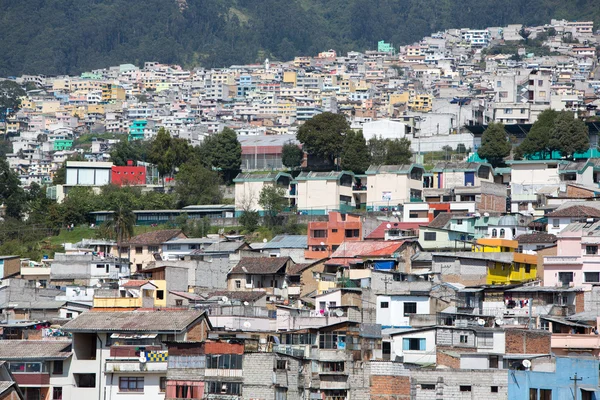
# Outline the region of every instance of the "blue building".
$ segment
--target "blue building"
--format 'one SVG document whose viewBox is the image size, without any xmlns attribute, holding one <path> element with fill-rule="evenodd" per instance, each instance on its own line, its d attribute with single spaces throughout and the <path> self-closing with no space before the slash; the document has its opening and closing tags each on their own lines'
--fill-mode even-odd
<svg viewBox="0 0 600 400">
<path fill-rule="evenodd" d="M 515 400 L 591 400 L 600 399 L 599 376 L 599 360 L 591 358 L 556 357 L 554 371 L 548 372 L 525 370 L 509 370 L 508 383 L 508 399 Z M 573 396 L 575 374 L 577 374 L 577 394 Z M 538 369 L 546 369 L 544 364 Z"/>
</svg>

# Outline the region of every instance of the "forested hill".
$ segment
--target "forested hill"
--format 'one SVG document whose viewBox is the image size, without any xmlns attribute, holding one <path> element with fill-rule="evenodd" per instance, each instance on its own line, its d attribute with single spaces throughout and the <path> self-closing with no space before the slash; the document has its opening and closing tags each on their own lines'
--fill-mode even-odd
<svg viewBox="0 0 600 400">
<path fill-rule="evenodd" d="M 407 44 L 440 29 L 466 27 L 475 28 L 520 23 L 531 25 L 548 23 L 551 18 L 558 18 L 600 21 L 600 8 L 594 0 L 306 0 L 0 0 L 0 76 L 27 74 L 76 74 L 82 71 L 128 62 L 138 64 L 150 60 L 187 65 L 217 66 L 262 61 L 266 56 L 276 59 L 290 59 L 297 55 L 310 55 L 331 48 L 341 51 L 375 48 L 377 40 L 390 41 L 396 45 Z"/>
</svg>

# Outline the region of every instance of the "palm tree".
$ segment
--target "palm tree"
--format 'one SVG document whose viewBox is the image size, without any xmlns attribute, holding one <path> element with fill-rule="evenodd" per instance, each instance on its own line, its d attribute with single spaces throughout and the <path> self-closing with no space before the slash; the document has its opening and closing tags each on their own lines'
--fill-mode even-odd
<svg viewBox="0 0 600 400">
<path fill-rule="evenodd" d="M 119 260 L 121 257 L 121 248 L 124 240 L 128 240 L 133 236 L 136 219 L 135 215 L 130 208 L 122 203 L 120 203 L 113 208 L 113 218 L 106 223 L 110 229 L 114 232 L 117 242 Z"/>
</svg>

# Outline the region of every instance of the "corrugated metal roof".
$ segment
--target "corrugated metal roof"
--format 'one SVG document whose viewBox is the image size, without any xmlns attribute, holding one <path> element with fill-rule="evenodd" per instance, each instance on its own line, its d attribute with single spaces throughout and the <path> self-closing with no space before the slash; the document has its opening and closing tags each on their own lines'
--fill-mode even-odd
<svg viewBox="0 0 600 400">
<path fill-rule="evenodd" d="M 50 360 L 54 359 L 58 360 L 65 359 L 71 356 L 71 340 L 50 340 L 46 341 L 36 340 L 2 340 L 0 343 L 0 360 Z"/>
<path fill-rule="evenodd" d="M 272 240 L 265 244 L 262 248 L 265 249 L 295 248 L 303 249 L 307 248 L 307 235 L 276 235 Z"/>
<path fill-rule="evenodd" d="M 62 326 L 64 331 L 71 332 L 145 332 L 156 333 L 160 332 L 173 333 L 182 333 L 194 322 L 202 317 L 205 312 L 199 311 L 138 311 L 116 312 L 98 312 L 90 311 L 82 314 L 75 319 Z"/>
</svg>

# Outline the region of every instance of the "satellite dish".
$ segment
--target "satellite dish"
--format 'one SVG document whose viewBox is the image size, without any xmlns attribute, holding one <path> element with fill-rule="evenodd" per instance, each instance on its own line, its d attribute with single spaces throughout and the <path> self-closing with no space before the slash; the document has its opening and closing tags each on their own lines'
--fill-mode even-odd
<svg viewBox="0 0 600 400">
<path fill-rule="evenodd" d="M 267 239 L 265 237 L 263 240 L 263 243 L 267 243 Z"/>
<path fill-rule="evenodd" d="M 495 322 L 498 326 L 502 326 L 504 323 L 505 322 L 501 319 L 496 319 Z"/>
<path fill-rule="evenodd" d="M 243 324 L 243 327 L 246 328 L 251 328 L 251 323 L 249 321 L 245 321 Z"/>
<path fill-rule="evenodd" d="M 248 301 L 244 301 L 243 305 L 244 303 L 244 306 L 248 306 L 249 304 L 249 302 Z"/>
<path fill-rule="evenodd" d="M 388 223 L 386 226 L 388 230 L 389 229 L 391 228 L 391 224 Z"/>
<path fill-rule="evenodd" d="M 96 286 L 97 288 L 101 288 L 102 287 L 101 283 L 97 283 Z"/>
<path fill-rule="evenodd" d="M 145 352 L 140 352 L 139 362 L 141 363 L 145 363 L 147 362 L 147 358 Z"/>
<path fill-rule="evenodd" d="M 491 215 L 487 212 L 486 211 L 483 215 L 485 216 L 483 217 L 488 217 Z"/>
<path fill-rule="evenodd" d="M 336 309 L 335 311 L 335 315 L 338 317 L 342 317 L 344 313 L 343 314 L 343 310 L 339 309 Z"/>
<path fill-rule="evenodd" d="M 228 297 L 226 296 L 222 296 L 221 300 L 225 303 L 229 301 Z"/>
<path fill-rule="evenodd" d="M 477 320 L 477 324 L 480 326 L 484 326 L 485 324 L 485 320 L 480 318 Z"/>
<path fill-rule="evenodd" d="M 526 368 L 528 369 L 530 368 L 532 364 L 530 360 L 526 359 L 522 361 L 522 365 Z"/>
</svg>

